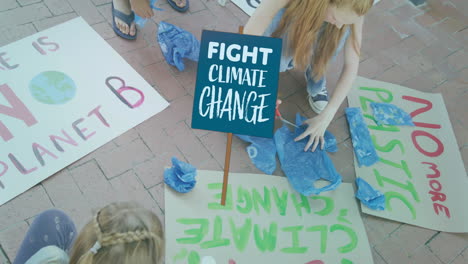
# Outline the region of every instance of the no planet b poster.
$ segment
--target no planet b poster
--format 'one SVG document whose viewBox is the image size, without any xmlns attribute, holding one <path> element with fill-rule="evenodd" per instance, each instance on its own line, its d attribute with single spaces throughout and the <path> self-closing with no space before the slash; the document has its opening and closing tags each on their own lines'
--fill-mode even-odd
<svg viewBox="0 0 468 264">
<path fill-rule="evenodd" d="M 0 206 L 6 202 L 42 181 L 51 175 L 164 109 L 169 105 L 148 83 L 81 18 L 77 18 L 60 25 L 0 48 Z M 79 40 L 75 33 L 79 31 Z"/>
</svg>

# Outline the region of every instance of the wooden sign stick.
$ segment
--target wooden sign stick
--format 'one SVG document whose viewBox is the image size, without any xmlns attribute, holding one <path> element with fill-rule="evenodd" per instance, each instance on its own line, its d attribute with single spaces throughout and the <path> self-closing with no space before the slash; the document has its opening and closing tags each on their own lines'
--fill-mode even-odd
<svg viewBox="0 0 468 264">
<path fill-rule="evenodd" d="M 230 164 L 230 160 L 232 143 L 232 138 L 233 134 L 228 132 L 227 137 L 227 141 L 225 159 L 224 172 L 223 181 L 222 192 L 221 201 L 221 205 L 224 206 L 226 201 L 227 188 L 228 184 L 228 180 Z M 239 26 L 239 34 L 243 34 L 243 26 Z"/>
</svg>

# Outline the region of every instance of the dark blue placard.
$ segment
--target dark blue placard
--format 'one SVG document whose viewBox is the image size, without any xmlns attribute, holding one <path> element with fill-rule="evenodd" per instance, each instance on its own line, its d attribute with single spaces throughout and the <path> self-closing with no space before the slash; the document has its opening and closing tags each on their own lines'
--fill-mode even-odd
<svg viewBox="0 0 468 264">
<path fill-rule="evenodd" d="M 276 103 L 282 43 L 280 39 L 275 38 L 210 31 L 204 30 L 202 35 L 192 117 L 192 128 L 209 130 L 261 137 L 273 137 L 274 117 Z"/>
</svg>

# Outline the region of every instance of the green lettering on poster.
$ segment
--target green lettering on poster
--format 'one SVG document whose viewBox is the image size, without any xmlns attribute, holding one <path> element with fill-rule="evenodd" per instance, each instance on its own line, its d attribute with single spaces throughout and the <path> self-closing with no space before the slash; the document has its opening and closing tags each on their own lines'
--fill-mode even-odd
<svg viewBox="0 0 468 264">
<path fill-rule="evenodd" d="M 188 256 L 188 252 L 187 249 L 183 248 L 182 250 L 173 257 L 173 262 L 177 262 L 184 259 Z"/>
<path fill-rule="evenodd" d="M 254 238 L 257 248 L 262 252 L 268 251 L 272 252 L 274 251 L 276 247 L 277 237 L 278 226 L 276 222 L 271 222 L 269 226 L 269 230 L 261 229 L 258 224 L 254 224 Z"/>
<path fill-rule="evenodd" d="M 226 246 L 230 245 L 230 241 L 229 239 L 221 238 L 222 232 L 222 220 L 220 216 L 216 216 L 214 222 L 213 235 L 213 239 L 209 241 L 206 241 L 200 244 L 200 247 L 203 249 Z"/>
<path fill-rule="evenodd" d="M 339 248 L 338 247 L 338 252 L 342 253 L 346 253 L 350 252 L 356 248 L 358 244 L 358 237 L 354 230 L 350 227 L 339 224 L 335 224 L 330 227 L 330 232 L 341 231 L 345 232 L 349 237 L 350 238 L 350 242 L 346 245 Z"/>
<path fill-rule="evenodd" d="M 299 202 L 297 198 L 296 194 L 292 193 L 291 196 L 292 200 L 297 212 L 298 216 L 302 216 L 302 209 L 304 209 L 308 215 L 311 211 L 310 205 L 307 198 L 301 194 L 300 193 L 300 197 L 301 201 Z"/>
<path fill-rule="evenodd" d="M 218 193 L 214 195 L 216 202 L 213 202 L 208 204 L 208 208 L 212 210 L 232 210 L 233 208 L 232 193 L 231 185 L 228 185 L 227 191 L 226 194 L 226 201 L 225 206 L 222 206 L 219 201 L 221 200 L 221 196 L 222 196 L 221 192 Z M 208 189 L 211 190 L 222 190 L 222 183 L 210 183 L 212 184 L 208 184 Z"/>
<path fill-rule="evenodd" d="M 380 88 L 360 87 L 359 89 L 363 91 L 367 91 L 376 92 L 377 97 L 382 101 L 380 102 L 389 103 L 393 101 L 393 95 L 389 90 L 381 88 Z M 364 112 L 366 112 L 368 108 L 368 106 L 366 102 L 376 102 L 373 100 L 363 96 L 359 96 L 359 99 L 361 104 L 361 108 L 362 108 Z"/>
<path fill-rule="evenodd" d="M 420 201 L 419 196 L 412 182 L 408 181 L 406 181 L 406 185 L 389 178 L 382 176 L 377 169 L 373 169 L 374 174 L 379 185 L 379 186 L 384 187 L 384 182 L 394 185 L 400 188 L 409 192 L 413 196 L 414 200 L 418 202 Z"/>
<path fill-rule="evenodd" d="M 236 207 L 239 212 L 244 214 L 248 214 L 251 212 L 252 208 L 252 198 L 248 190 L 243 188 L 240 185 L 238 188 L 237 201 L 237 205 Z M 244 203 L 244 207 L 241 206 L 242 203 Z"/>
<path fill-rule="evenodd" d="M 198 253 L 194 251 L 191 251 L 188 257 L 188 264 L 200 264 L 200 257 Z"/>
<path fill-rule="evenodd" d="M 416 210 L 406 198 L 406 197 L 401 194 L 397 192 L 391 191 L 387 191 L 389 192 L 385 192 L 385 201 L 387 210 L 392 211 L 392 207 L 391 206 L 390 201 L 395 198 L 399 200 L 404 204 L 406 205 L 406 206 L 409 210 L 412 216 L 412 219 L 415 220 L 417 216 L 416 214 Z"/>
<path fill-rule="evenodd" d="M 326 252 L 327 244 L 327 231 L 328 233 L 327 226 L 325 225 L 320 225 L 316 226 L 312 226 L 307 228 L 306 231 L 311 232 L 320 232 L 320 251 L 322 254 Z"/>
<path fill-rule="evenodd" d="M 196 244 L 200 243 L 208 232 L 209 228 L 209 223 L 208 219 L 198 218 L 199 219 L 193 218 L 184 218 L 180 219 L 177 219 L 176 222 L 177 222 L 184 225 L 200 225 L 200 227 L 198 228 L 185 230 L 183 234 L 189 235 L 193 235 L 193 237 L 181 238 L 176 239 L 177 242 L 181 244 Z"/>
<path fill-rule="evenodd" d="M 334 209 L 334 202 L 333 198 L 324 196 L 311 196 L 310 199 L 315 200 L 323 200 L 325 204 L 324 208 L 321 210 L 314 213 L 321 216 L 325 216 L 331 213 Z"/>
<path fill-rule="evenodd" d="M 306 252 L 308 248 L 304 247 L 300 247 L 299 244 L 299 233 L 303 228 L 303 226 L 289 226 L 291 227 L 286 227 L 282 228 L 282 231 L 287 232 L 291 232 L 292 238 L 292 246 L 290 247 L 282 248 L 281 251 L 285 253 L 296 254 L 301 254 Z"/>
<path fill-rule="evenodd" d="M 288 198 L 288 193 L 287 191 L 283 191 L 280 196 L 276 187 L 273 187 L 272 190 L 272 194 L 276 205 L 281 216 L 285 216 L 286 214 Z"/>
<path fill-rule="evenodd" d="M 243 225 L 241 227 L 237 228 L 232 218 L 229 219 L 233 239 L 236 247 L 240 252 L 243 252 L 248 244 L 252 228 L 252 221 L 250 218 L 246 218 Z"/>
<path fill-rule="evenodd" d="M 402 160 L 401 159 L 400 164 L 385 159 L 380 157 L 379 160 L 383 163 L 387 165 L 391 166 L 395 168 L 402 169 L 405 173 L 409 179 L 412 179 L 412 173 L 411 173 L 407 164 L 406 161 Z"/>
<path fill-rule="evenodd" d="M 252 196 L 254 208 L 258 216 L 260 214 L 259 205 L 259 203 L 264 210 L 264 211 L 269 214 L 271 212 L 271 208 L 270 193 L 269 189 L 265 186 L 264 189 L 264 197 L 262 198 L 259 192 L 254 188 L 252 191 Z"/>
<path fill-rule="evenodd" d="M 403 154 L 405 153 L 404 146 L 401 141 L 396 139 L 392 140 L 389 142 L 384 146 L 380 146 L 377 142 L 376 136 L 375 135 L 371 135 L 373 144 L 378 151 L 383 152 L 388 152 L 392 151 L 395 147 L 396 146 L 398 146 L 400 149 L 401 154 Z"/>
</svg>

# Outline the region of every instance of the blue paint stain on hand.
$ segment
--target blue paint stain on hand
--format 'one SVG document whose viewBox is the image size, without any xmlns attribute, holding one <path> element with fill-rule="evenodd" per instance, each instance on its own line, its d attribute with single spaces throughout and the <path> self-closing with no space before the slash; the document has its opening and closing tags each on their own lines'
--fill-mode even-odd
<svg viewBox="0 0 468 264">
<path fill-rule="evenodd" d="M 376 210 L 385 210 L 385 195 L 383 194 L 379 191 L 373 188 L 371 185 L 361 178 L 356 178 L 356 182 L 358 189 L 356 196 L 362 203 L 371 209 Z"/>
<path fill-rule="evenodd" d="M 324 150 L 317 149 L 313 152 L 309 151 L 303 152 L 308 139 L 308 137 L 295 143 L 294 139 L 304 131 L 306 127 L 299 127 L 292 133 L 287 127 L 283 126 L 275 132 L 274 138 L 281 166 L 289 181 L 295 190 L 306 196 L 320 194 L 321 192 L 335 190 L 342 182 L 341 176 L 335 169 L 331 160 L 325 152 L 329 150 L 336 150 L 336 140 L 330 137 L 331 133 L 328 134 L 329 140 L 329 146 L 326 146 Z M 321 188 L 316 188 L 314 184 L 319 179 L 328 180 L 330 184 Z M 296 119 L 296 124 L 299 125 L 306 119 L 298 115 Z"/>
<path fill-rule="evenodd" d="M 252 143 L 246 149 L 247 152 L 253 164 L 260 170 L 267 174 L 272 174 L 276 168 L 276 148 L 274 140 L 271 138 L 265 138 L 243 135 L 235 135 L 239 138 L 244 141 Z"/>
<path fill-rule="evenodd" d="M 356 108 L 347 108 L 345 111 L 349 125 L 351 134 L 353 147 L 358 163 L 359 167 L 363 166 L 370 166 L 374 164 L 380 160 L 377 154 L 374 146 L 372 142 L 370 134 L 361 112 L 360 108 L 354 107 Z"/>
<path fill-rule="evenodd" d="M 195 176 L 196 178 L 196 168 L 189 164 L 179 160 L 173 156 L 172 161 L 173 167 L 165 169 L 164 174 L 164 182 L 176 191 L 182 193 L 186 193 L 192 190 L 196 183 Z"/>
<path fill-rule="evenodd" d="M 370 105 L 373 110 L 374 116 L 378 125 L 387 125 L 404 126 L 402 125 L 415 126 L 410 115 L 400 108 L 393 104 L 385 103 L 372 103 Z"/>
<path fill-rule="evenodd" d="M 183 71 L 185 68 L 183 59 L 186 58 L 194 61 L 198 61 L 200 49 L 200 42 L 196 39 L 194 35 L 189 32 L 174 25 L 161 21 L 158 28 L 158 42 L 161 48 L 163 54 L 166 60 L 169 64 L 177 67 L 179 71 Z"/>
</svg>

